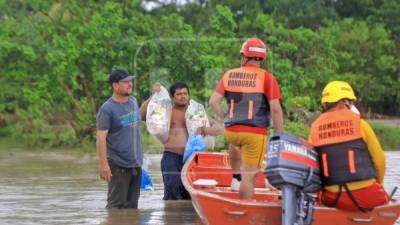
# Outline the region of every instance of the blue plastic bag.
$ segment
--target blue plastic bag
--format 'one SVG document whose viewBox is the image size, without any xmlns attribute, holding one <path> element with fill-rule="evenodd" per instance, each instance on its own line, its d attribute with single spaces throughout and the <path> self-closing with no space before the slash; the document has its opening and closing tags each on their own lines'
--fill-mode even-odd
<svg viewBox="0 0 400 225">
<path fill-rule="evenodd" d="M 142 168 L 140 188 L 146 190 L 151 191 L 155 190 L 153 188 L 153 185 L 151 177 L 147 171 L 148 171 L 149 164 L 150 165 L 151 165 L 151 161 L 150 159 L 145 157 L 144 159 L 143 157 L 143 163 Z"/>
<path fill-rule="evenodd" d="M 152 180 L 149 174 L 146 169 L 142 168 L 141 179 L 141 181 L 140 188 L 145 190 L 152 191 L 153 191 L 153 185 Z"/>
<path fill-rule="evenodd" d="M 188 158 L 195 152 L 201 152 L 205 151 L 206 148 L 204 140 L 202 136 L 200 135 L 194 135 L 189 137 L 187 142 L 185 146 L 185 150 L 183 158 L 183 163 L 185 163 Z"/>
</svg>

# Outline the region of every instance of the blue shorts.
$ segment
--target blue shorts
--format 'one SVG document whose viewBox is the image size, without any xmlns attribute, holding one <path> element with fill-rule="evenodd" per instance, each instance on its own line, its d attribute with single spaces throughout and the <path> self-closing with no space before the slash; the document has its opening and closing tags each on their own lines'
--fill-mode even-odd
<svg viewBox="0 0 400 225">
<path fill-rule="evenodd" d="M 190 195 L 184 187 L 181 180 L 181 172 L 183 165 L 183 156 L 176 153 L 165 150 L 162 157 L 161 162 L 161 167 L 163 179 L 164 187 L 164 195 L 163 200 L 186 200 L 190 199 Z"/>
</svg>

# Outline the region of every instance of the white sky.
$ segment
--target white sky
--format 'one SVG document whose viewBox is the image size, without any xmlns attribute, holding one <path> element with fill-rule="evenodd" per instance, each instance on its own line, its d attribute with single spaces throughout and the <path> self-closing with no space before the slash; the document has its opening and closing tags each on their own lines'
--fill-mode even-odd
<svg viewBox="0 0 400 225">
<path fill-rule="evenodd" d="M 152 9 L 162 6 L 159 3 L 153 2 L 142 1 L 141 5 L 145 10 L 149 11 L 154 10 Z M 159 2 L 161 2 L 165 4 L 176 3 L 179 5 L 182 5 L 186 3 L 186 2 L 190 2 L 192 0 L 159 0 Z"/>
</svg>

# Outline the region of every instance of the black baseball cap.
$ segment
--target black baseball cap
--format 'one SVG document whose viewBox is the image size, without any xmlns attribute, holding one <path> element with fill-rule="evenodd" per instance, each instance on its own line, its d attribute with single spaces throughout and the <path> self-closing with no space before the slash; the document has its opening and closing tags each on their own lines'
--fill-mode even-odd
<svg viewBox="0 0 400 225">
<path fill-rule="evenodd" d="M 122 69 L 116 69 L 110 74 L 109 79 L 109 83 L 112 84 L 115 82 L 124 81 L 130 81 L 135 78 L 131 75 L 126 71 Z"/>
</svg>

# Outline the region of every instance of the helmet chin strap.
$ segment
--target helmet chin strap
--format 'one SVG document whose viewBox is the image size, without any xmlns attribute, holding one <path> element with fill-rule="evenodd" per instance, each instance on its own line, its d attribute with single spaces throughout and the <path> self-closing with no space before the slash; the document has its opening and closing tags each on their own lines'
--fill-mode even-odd
<svg viewBox="0 0 400 225">
<path fill-rule="evenodd" d="M 347 101 L 344 102 L 345 106 L 350 110 L 355 113 L 360 115 L 360 112 L 352 102 L 347 100 Z"/>
<path fill-rule="evenodd" d="M 240 66 L 244 66 L 250 62 L 250 61 L 259 62 L 260 66 L 264 61 L 263 59 L 263 61 L 251 60 L 250 58 L 246 57 L 245 58 L 245 62 L 240 64 L 242 65 Z M 242 60 L 243 62 L 243 59 Z"/>
<path fill-rule="evenodd" d="M 250 60 L 250 59 L 246 57 L 245 60 L 244 64 L 243 62 L 241 66 L 245 66 Z"/>
</svg>

